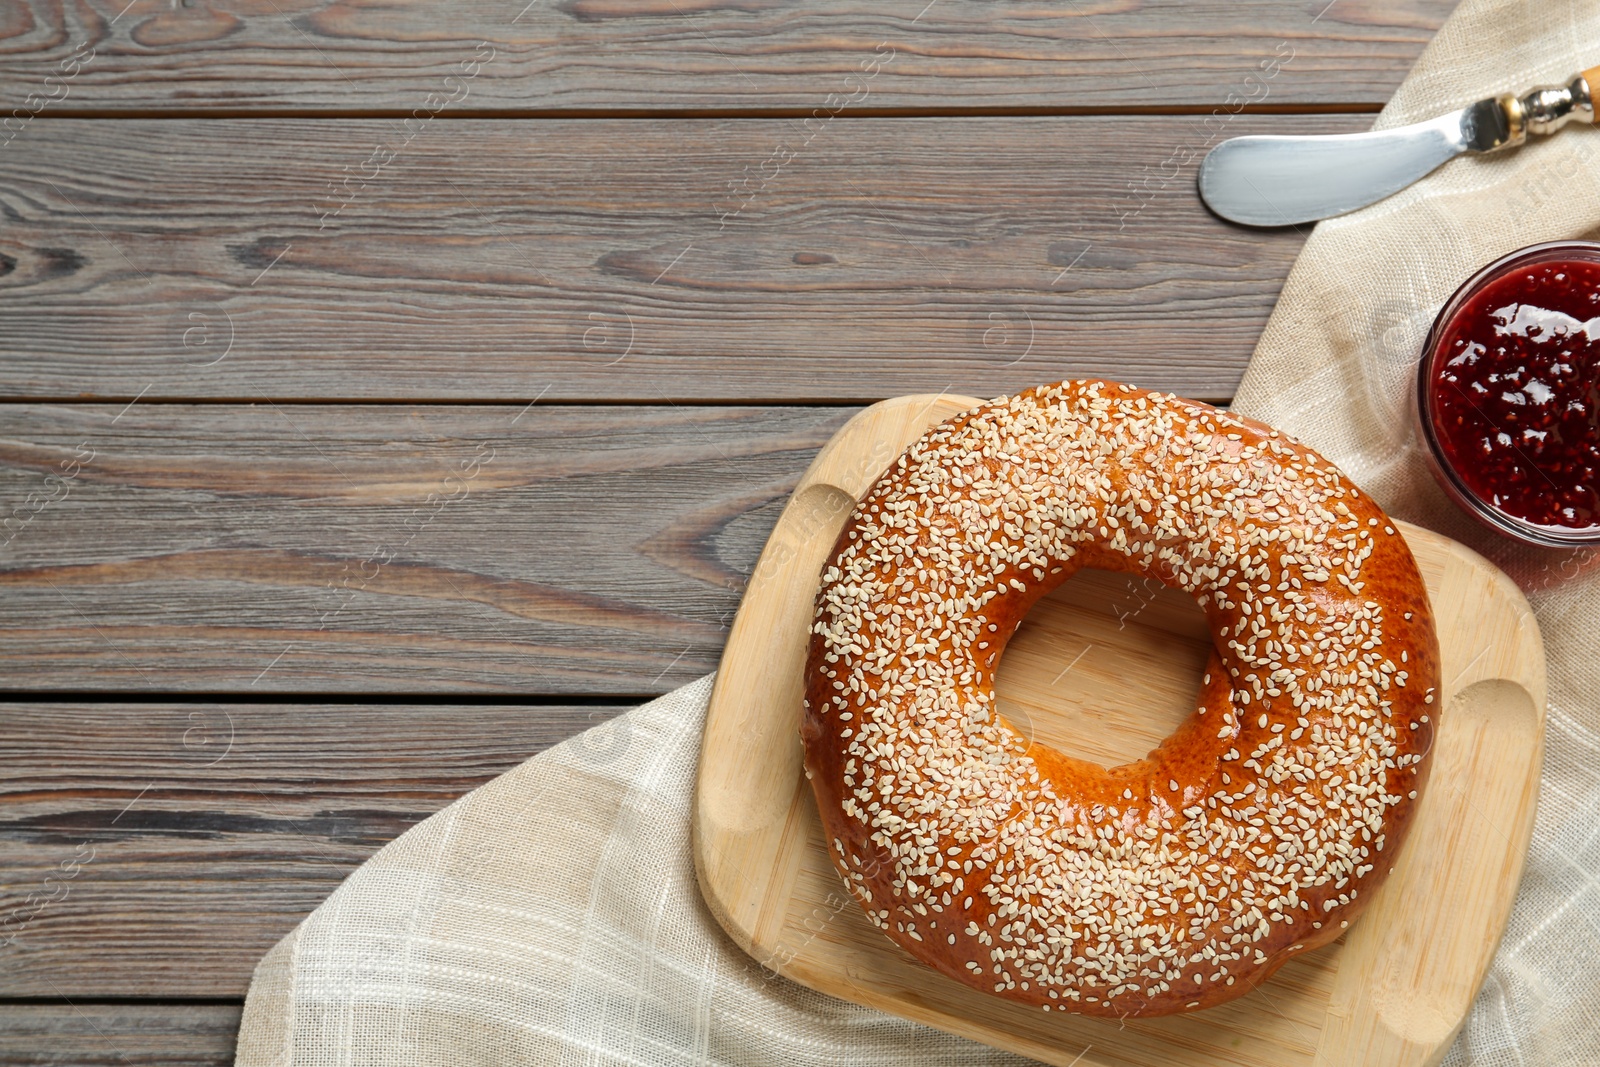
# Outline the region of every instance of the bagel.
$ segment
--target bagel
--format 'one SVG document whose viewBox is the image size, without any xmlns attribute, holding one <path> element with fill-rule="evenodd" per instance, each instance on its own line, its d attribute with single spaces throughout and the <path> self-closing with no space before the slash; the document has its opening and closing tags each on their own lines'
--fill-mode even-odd
<svg viewBox="0 0 1600 1067">
<path fill-rule="evenodd" d="M 805 761 L 833 861 L 871 921 L 919 960 L 968 986 L 1031 1006 L 1101 1016 L 1157 1015 L 1206 1008 L 1252 989 L 1290 958 L 1334 939 L 1353 921 L 1393 866 L 1426 779 L 1438 688 L 1438 648 L 1427 593 L 1407 544 L 1381 510 L 1325 458 L 1268 426 L 1195 402 L 1098 380 L 1053 384 L 989 402 L 930 429 L 860 499 L 824 566 L 809 651 L 802 733 Z M 1143 760 L 1108 769 L 1029 741 L 996 712 L 994 674 L 1007 641 L 1034 603 L 1085 565 L 1152 577 L 1195 596 L 1215 637 L 1195 713 Z"/>
</svg>

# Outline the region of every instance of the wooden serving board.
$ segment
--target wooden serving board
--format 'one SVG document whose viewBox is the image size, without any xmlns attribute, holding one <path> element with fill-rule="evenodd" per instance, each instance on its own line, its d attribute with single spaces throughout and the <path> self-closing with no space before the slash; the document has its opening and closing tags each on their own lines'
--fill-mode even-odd
<svg viewBox="0 0 1600 1067">
<path fill-rule="evenodd" d="M 1394 872 L 1341 941 L 1291 961 L 1262 988 L 1224 1005 L 1187 1015 L 1117 1022 L 1024 1008 L 966 987 L 920 964 L 870 925 L 829 862 L 811 789 L 804 780 L 798 731 L 808 630 L 821 566 L 857 497 L 928 426 L 980 402 L 961 396 L 892 399 L 867 409 L 839 431 L 806 472 L 764 550 L 731 633 L 710 705 L 699 776 L 694 827 L 698 878 L 711 912 L 737 943 L 765 966 L 803 985 L 1058 1065 L 1259 1065 L 1263 1067 L 1382 1067 L 1435 1063 L 1450 1045 L 1485 975 L 1514 899 L 1533 823 L 1543 747 L 1545 680 L 1541 637 L 1527 603 L 1509 578 L 1462 545 L 1418 527 L 1403 527 L 1431 593 L 1442 644 L 1443 699 L 1430 785 Z M 1186 595 L 1128 575 L 1084 571 L 1035 607 L 1009 645 L 997 678 L 1000 712 L 1035 740 L 1111 765 L 1143 757 L 1193 709 L 1210 638 L 1197 605 Z"/>
</svg>

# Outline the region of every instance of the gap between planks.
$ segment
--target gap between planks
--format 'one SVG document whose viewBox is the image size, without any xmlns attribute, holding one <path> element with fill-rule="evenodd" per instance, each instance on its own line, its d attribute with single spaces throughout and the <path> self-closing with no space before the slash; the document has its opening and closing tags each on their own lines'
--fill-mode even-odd
<svg viewBox="0 0 1600 1067">
<path fill-rule="evenodd" d="M 0 1008 L 16 1007 L 51 1006 L 57 1005 L 95 1007 L 130 1006 L 135 1007 L 161 1005 L 176 1006 L 242 1006 L 245 998 L 238 996 L 77 996 L 73 997 L 59 996 L 0 995 Z"/>
<path fill-rule="evenodd" d="M 889 118 L 1088 117 L 1196 117 L 1226 112 L 1230 115 L 1351 115 L 1378 114 L 1383 105 L 1373 102 L 1340 102 L 1332 103 L 1245 104 L 1237 110 L 1215 103 L 1184 105 L 1054 106 L 858 107 L 832 116 L 843 121 Z M 804 119 L 813 115 L 817 108 L 777 107 L 769 108 L 685 108 L 666 110 L 635 108 L 513 108 L 453 109 L 431 116 L 442 121 L 483 119 L 517 121 L 569 120 L 616 120 L 639 121 L 713 119 L 735 120 Z M 366 119 L 405 120 L 413 112 L 394 108 L 245 108 L 220 109 L 170 108 L 63 108 L 40 112 L 36 117 L 44 121 L 79 120 Z"/>
<path fill-rule="evenodd" d="M 221 703 L 251 705 L 319 704 L 336 705 L 403 705 L 497 707 L 587 707 L 628 709 L 658 698 L 662 693 L 606 694 L 517 693 L 472 696 L 435 692 L 368 694 L 334 691 L 244 693 L 228 690 L 202 691 L 179 690 L 161 692 L 146 690 L 21 690 L 0 692 L 0 711 L 8 704 L 210 704 Z"/>
<path fill-rule="evenodd" d="M 12 405 L 27 406 L 69 404 L 75 407 L 149 405 L 220 406 L 272 403 L 281 406 L 408 407 L 498 407 L 516 409 L 528 406 L 527 400 L 508 400 L 503 397 L 433 398 L 382 397 L 327 397 L 307 396 L 287 398 L 249 395 L 222 397 L 155 396 L 146 393 L 135 395 L 111 395 L 85 399 L 76 395 L 0 396 L 0 406 Z M 843 409 L 865 407 L 886 400 L 888 396 L 820 397 L 791 400 L 779 397 L 745 399 L 728 397 L 628 397 L 617 399 L 586 397 L 543 400 L 534 398 L 540 408 L 583 407 L 692 408 L 750 408 Z M 1201 390 L 1185 394 L 1188 398 L 1221 407 L 1231 404 L 1231 396 L 1212 396 Z"/>
</svg>

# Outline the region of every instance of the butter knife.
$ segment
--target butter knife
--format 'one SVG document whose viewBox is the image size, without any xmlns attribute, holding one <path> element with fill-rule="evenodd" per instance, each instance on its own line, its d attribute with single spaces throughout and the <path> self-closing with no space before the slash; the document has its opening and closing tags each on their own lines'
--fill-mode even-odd
<svg viewBox="0 0 1600 1067">
<path fill-rule="evenodd" d="M 1489 98 L 1433 119 L 1388 130 L 1346 135 L 1298 136 L 1243 136 L 1227 140 L 1208 153 L 1199 171 L 1199 191 L 1206 204 L 1221 217 L 1255 227 L 1285 226 L 1337 216 L 1374 203 L 1405 188 L 1458 154 L 1490 152 L 1520 144 L 1531 134 L 1550 134 L 1570 121 L 1595 122 L 1591 85 L 1600 85 L 1600 66 L 1576 76 L 1565 86 L 1539 88 L 1520 96 L 1510 94 Z"/>
</svg>

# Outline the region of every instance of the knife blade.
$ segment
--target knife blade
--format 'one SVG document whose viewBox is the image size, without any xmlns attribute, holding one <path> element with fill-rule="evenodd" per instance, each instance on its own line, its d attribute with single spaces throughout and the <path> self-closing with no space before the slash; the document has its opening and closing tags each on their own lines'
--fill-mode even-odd
<svg viewBox="0 0 1600 1067">
<path fill-rule="evenodd" d="M 1409 186 L 1458 154 L 1491 152 L 1522 143 L 1529 134 L 1550 134 L 1570 121 L 1594 122 L 1591 84 L 1600 84 L 1600 66 L 1574 77 L 1566 86 L 1540 88 L 1519 97 L 1511 94 L 1489 98 L 1430 120 L 1388 130 L 1346 135 L 1296 136 L 1247 136 L 1228 139 L 1208 153 L 1199 171 L 1199 191 L 1206 204 L 1221 217 L 1253 227 L 1281 227 L 1337 216 L 1377 202 Z"/>
</svg>

